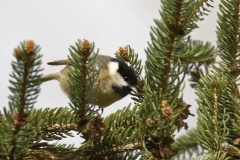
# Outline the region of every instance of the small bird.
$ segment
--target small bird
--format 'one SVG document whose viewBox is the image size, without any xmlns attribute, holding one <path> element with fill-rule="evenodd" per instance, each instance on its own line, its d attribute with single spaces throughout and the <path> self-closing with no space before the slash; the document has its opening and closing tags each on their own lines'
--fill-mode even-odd
<svg viewBox="0 0 240 160">
<path fill-rule="evenodd" d="M 129 65 L 124 61 L 123 60 L 104 55 L 97 55 L 95 59 L 95 68 L 99 70 L 99 74 L 98 78 L 93 85 L 93 88 L 97 86 L 99 82 L 99 91 L 97 97 L 96 105 L 98 105 L 101 107 L 106 107 L 128 95 L 132 90 L 132 87 L 135 87 L 137 84 L 137 76 L 135 71 L 131 65 Z M 69 95 L 68 86 L 68 82 L 69 76 L 68 78 L 69 67 L 73 67 L 68 59 L 63 59 L 65 60 L 59 60 L 47 63 L 50 65 L 66 65 L 66 67 L 64 68 L 59 72 L 44 75 L 40 78 L 41 82 L 43 82 L 51 80 L 57 80 L 60 82 L 60 86 L 65 93 Z"/>
</svg>

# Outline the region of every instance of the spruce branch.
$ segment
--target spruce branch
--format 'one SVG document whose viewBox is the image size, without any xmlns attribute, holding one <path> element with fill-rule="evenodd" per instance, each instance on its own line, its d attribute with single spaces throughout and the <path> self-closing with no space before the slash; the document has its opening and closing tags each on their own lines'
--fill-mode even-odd
<svg viewBox="0 0 240 160">
<path fill-rule="evenodd" d="M 204 150 L 198 143 L 197 135 L 197 131 L 196 129 L 192 129 L 187 132 L 187 133 L 180 136 L 176 139 L 172 146 L 173 150 L 172 155 L 173 159 L 183 159 L 187 157 L 192 158 L 194 157 L 192 156 L 199 156 L 204 154 Z"/>
<path fill-rule="evenodd" d="M 236 0 L 221 0 L 221 4 L 219 6 L 221 13 L 218 13 L 218 18 L 219 18 L 217 30 L 217 35 L 218 39 L 217 43 L 220 50 L 220 57 L 221 57 L 224 64 L 224 65 L 232 71 L 237 69 L 239 65 L 239 37 L 239 8 L 240 2 Z"/>
<path fill-rule="evenodd" d="M 78 110 L 77 113 L 80 119 L 86 116 L 86 111 L 88 100 L 87 98 L 86 100 L 87 94 L 87 63 L 90 53 L 91 47 L 90 43 L 86 40 L 83 41 L 85 42 L 78 41 L 78 43 L 76 43 L 76 47 L 72 46 L 71 45 L 70 53 L 71 57 L 69 57 L 69 60 L 71 64 L 74 68 L 73 70 L 70 70 L 69 77 L 69 85 L 70 99 L 73 104 L 74 105 L 70 105 L 73 109 Z M 76 93 L 76 91 L 72 88 L 80 88 L 80 93 Z M 79 82 L 72 80 L 80 78 Z M 74 98 L 78 98 L 79 99 L 74 99 Z"/>
<path fill-rule="evenodd" d="M 79 40 L 76 44 L 76 47 L 73 46 L 69 49 L 70 53 L 69 60 L 71 64 L 71 67 L 69 67 L 69 74 L 68 72 L 69 79 L 68 81 L 70 100 L 71 101 L 70 106 L 75 112 L 78 123 L 78 127 L 81 131 L 84 136 L 83 136 L 86 140 L 90 137 L 98 136 L 104 131 L 106 127 L 102 120 L 101 116 L 96 116 L 93 114 L 97 113 L 95 109 L 95 103 L 97 99 L 98 85 L 92 84 L 97 81 L 99 72 L 94 66 L 95 58 L 99 52 L 94 53 L 94 43 L 90 44 L 88 40 L 84 40 L 83 42 Z"/>
<path fill-rule="evenodd" d="M 64 160 L 76 159 L 83 160 L 85 156 L 78 153 L 75 152 L 75 148 L 71 145 L 67 146 L 68 145 L 60 145 L 56 143 L 54 144 L 41 143 L 41 145 L 32 147 L 28 149 L 27 156 L 26 155 L 25 159 L 36 159 L 43 160 L 41 159 L 53 160 L 55 159 Z"/>
<path fill-rule="evenodd" d="M 196 23 L 197 21 L 202 20 L 204 15 L 209 15 L 206 13 L 211 11 L 206 7 L 213 7 L 209 2 L 208 0 L 192 0 L 194 1 L 189 1 L 185 4 L 192 7 L 183 7 L 183 9 L 188 9 L 185 12 L 185 13 L 187 16 L 187 18 L 184 18 L 182 24 L 184 26 L 188 26 L 189 30 L 188 32 L 196 28 L 198 28 L 198 25 Z M 213 2 L 213 0 L 211 0 L 209 1 Z"/>
<path fill-rule="evenodd" d="M 85 143 L 77 150 L 80 152 L 84 152 L 88 151 L 91 158 L 102 157 L 102 158 L 120 153 L 124 153 L 130 151 L 134 151 L 138 149 L 141 149 L 142 145 L 141 138 L 140 140 L 141 131 L 137 128 L 136 124 L 138 123 L 138 119 L 136 115 L 138 112 L 138 105 L 137 105 L 132 109 L 130 109 L 130 104 L 129 106 L 117 111 L 117 112 L 112 114 L 108 116 L 104 119 L 104 124 L 109 127 L 105 130 L 103 135 L 98 137 L 94 137 L 93 139 L 90 139 Z"/>
<path fill-rule="evenodd" d="M 219 113 L 220 104 L 224 97 L 224 92 L 226 92 L 228 82 L 226 78 L 223 74 L 219 73 L 217 77 L 216 73 L 215 75 L 209 75 L 202 78 L 201 78 L 199 87 L 198 88 L 198 92 L 196 93 L 198 97 L 197 102 L 199 106 L 199 108 L 197 112 L 199 116 L 198 121 L 198 137 L 201 144 L 204 148 L 212 152 L 216 152 L 221 150 L 222 149 L 222 145 L 225 141 L 225 136 L 229 135 L 228 134 L 228 129 L 226 126 L 226 122 L 227 122 L 229 118 L 227 114 L 226 113 L 226 109 L 222 107 L 222 113 Z"/>
<path fill-rule="evenodd" d="M 228 143 L 234 145 L 234 143 L 239 137 L 239 131 L 240 127 L 239 120 L 239 91 L 237 83 L 240 72 L 239 71 L 239 62 L 240 58 L 239 53 L 239 29 L 240 25 L 239 22 L 240 2 L 236 0 L 229 0 L 225 1 L 221 1 L 221 4 L 219 5 L 220 13 L 218 13 L 218 19 L 217 36 L 218 40 L 217 43 L 220 50 L 220 57 L 222 61 L 219 68 L 216 68 L 217 72 L 224 72 L 228 79 L 228 83 L 227 92 L 229 93 L 224 95 L 224 99 L 229 103 L 221 104 L 221 105 L 226 108 L 227 113 L 230 119 L 226 124 L 229 130 L 229 134 L 226 138 Z M 218 111 L 221 113 L 224 111 L 220 110 Z"/>
<path fill-rule="evenodd" d="M 191 105 L 179 105 L 178 103 L 181 98 L 180 93 L 181 87 L 188 71 L 189 64 L 196 58 L 202 57 L 203 62 L 204 60 L 204 52 L 197 53 L 195 49 L 189 52 L 188 46 L 191 46 L 188 35 L 193 29 L 197 28 L 196 22 L 201 19 L 194 17 L 200 10 L 200 3 L 205 3 L 202 1 L 188 1 L 176 0 L 172 1 L 162 0 L 162 6 L 160 14 L 162 19 L 160 20 L 154 20 L 156 27 L 151 27 L 151 43 L 148 43 L 149 46 L 146 50 L 147 57 L 146 66 L 146 74 L 147 82 L 145 88 L 145 96 L 140 108 L 140 115 L 143 121 L 149 120 L 154 121 L 153 130 L 154 134 L 151 133 L 151 129 L 146 130 L 144 125 L 142 125 L 142 130 L 146 131 L 146 134 L 155 146 L 151 148 L 151 152 L 153 152 L 153 156 L 160 159 L 164 159 L 168 158 L 171 152 L 171 144 L 173 141 L 173 131 L 178 128 L 178 130 L 183 127 L 186 129 L 188 128 L 181 116 Z M 168 104 L 165 108 L 162 103 L 164 100 Z M 198 9 L 192 10 L 193 6 L 199 7 Z M 186 118 L 192 113 L 188 112 L 187 111 Z M 193 15 L 188 14 L 195 11 Z M 208 59 L 213 59 L 210 55 Z M 183 59 L 186 60 L 183 64 Z M 184 23 L 185 19 L 187 23 Z"/>
<path fill-rule="evenodd" d="M 40 90 L 39 88 L 39 84 L 33 84 L 31 83 L 37 80 L 34 80 L 38 78 L 42 75 L 39 73 L 43 70 L 40 68 L 41 62 L 40 58 L 43 56 L 37 53 L 40 51 L 40 47 L 35 45 L 35 43 L 31 40 L 29 40 L 29 41 L 21 43 L 19 47 L 14 49 L 14 56 L 16 57 L 16 61 L 12 61 L 12 66 L 14 70 L 10 76 L 14 79 L 9 82 L 13 85 L 9 88 L 13 95 L 9 96 L 10 101 L 13 105 L 15 107 L 15 111 L 18 111 L 20 117 L 23 117 L 25 109 L 26 110 L 31 110 L 35 101 Z"/>
<path fill-rule="evenodd" d="M 40 58 L 43 56 L 38 53 L 40 51 L 40 47 L 35 45 L 35 43 L 31 40 L 22 43 L 19 47 L 14 49 L 14 56 L 16 57 L 16 61 L 13 61 L 12 64 L 13 71 L 11 75 L 12 79 L 14 79 L 9 82 L 13 85 L 9 88 L 13 95 L 10 95 L 9 98 L 10 99 L 9 104 L 12 109 L 11 113 L 12 121 L 14 126 L 14 130 L 12 133 L 12 148 L 10 154 L 10 159 L 13 160 L 24 156 L 23 150 L 26 150 L 26 148 L 21 148 L 18 144 L 20 139 L 21 141 L 21 136 L 17 134 L 22 133 L 21 128 L 28 124 L 30 122 L 29 115 L 29 111 L 31 111 L 35 102 L 36 104 L 36 99 L 40 90 L 39 88 L 39 84 L 34 84 L 32 83 L 42 75 L 39 72 L 43 70 L 40 68 L 41 62 Z M 25 142 L 26 145 L 30 142 Z M 7 114 L 5 111 L 5 115 Z"/>
<path fill-rule="evenodd" d="M 36 140 L 40 141 L 43 140 L 49 141 L 56 140 L 60 140 L 64 138 L 67 138 L 67 136 L 72 136 L 72 133 L 69 131 L 77 131 L 78 133 L 79 129 L 77 127 L 74 111 L 66 107 L 58 107 L 60 108 L 56 108 L 52 109 L 48 108 L 37 110 L 33 110 L 30 115 L 31 119 L 32 119 L 31 124 L 28 129 L 30 130 L 36 128 L 33 126 L 38 126 L 39 131 L 40 131 L 36 137 Z"/>
<path fill-rule="evenodd" d="M 193 83 L 190 84 L 192 88 L 197 88 L 197 85 L 199 82 L 200 77 L 206 74 L 209 74 L 209 69 L 211 65 L 215 63 L 215 60 L 218 55 L 219 50 L 216 50 L 214 46 L 212 46 L 209 42 L 203 43 L 202 41 L 194 40 L 189 40 L 189 41 L 186 46 L 181 50 L 182 54 L 177 58 L 180 58 L 183 65 L 186 63 L 189 63 L 187 73 L 192 77 L 188 80 Z"/>
<path fill-rule="evenodd" d="M 13 70 L 10 90 L 12 94 L 9 98 L 9 111 L 4 107 L 4 115 L 0 117 L 0 159 L 105 159 L 135 159 L 141 157 L 142 160 L 163 160 L 176 157 L 189 151 L 199 151 L 198 143 L 209 153 L 196 159 L 221 159 L 239 158 L 240 131 L 239 91 L 237 81 L 240 73 L 238 64 L 239 60 L 238 46 L 239 30 L 239 0 L 230 0 L 222 1 L 219 17 L 218 37 L 218 51 L 211 44 L 192 40 L 188 36 L 190 32 L 198 27 L 196 23 L 209 11 L 207 7 L 211 7 L 209 1 L 203 0 L 162 0 L 161 20 L 154 20 L 156 27 L 151 27 L 151 41 L 146 51 L 147 56 L 146 67 L 146 77 L 140 77 L 143 67 L 137 53 L 129 46 L 121 47 L 116 53 L 116 57 L 124 60 L 131 64 L 139 76 L 139 83 L 135 90 L 131 93 L 135 102 L 134 106 L 129 105 L 104 118 L 99 115 L 95 105 L 98 89 L 93 89 L 93 82 L 97 81 L 98 73 L 94 68 L 94 60 L 98 52 L 94 52 L 94 43 L 90 43 L 86 40 L 78 41 L 75 46 L 71 46 L 69 60 L 73 68 L 69 70 L 69 77 L 70 108 L 40 109 L 41 110 L 32 109 L 39 91 L 37 82 L 40 75 L 41 56 L 33 54 L 39 50 L 32 42 L 24 43 L 14 51 L 17 61 L 12 63 Z M 191 131 L 175 140 L 173 134 L 183 128 L 187 130 L 189 125 L 185 121 L 191 114 L 188 108 L 192 106 L 183 101 L 181 93 L 185 78 L 189 71 L 193 78 L 194 84 L 197 88 L 198 116 L 199 114 L 197 130 Z M 78 148 L 59 144 L 49 144 L 43 140 L 51 141 L 60 140 L 68 136 L 72 136 L 71 131 L 78 131 L 86 141 Z M 223 62 L 213 68 L 209 75 L 203 76 L 209 73 L 208 69 L 214 62 L 219 50 Z"/>
</svg>

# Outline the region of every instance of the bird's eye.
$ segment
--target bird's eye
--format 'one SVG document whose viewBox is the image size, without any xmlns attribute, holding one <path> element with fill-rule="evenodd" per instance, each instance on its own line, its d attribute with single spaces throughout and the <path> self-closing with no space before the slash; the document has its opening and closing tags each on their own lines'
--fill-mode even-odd
<svg viewBox="0 0 240 160">
<path fill-rule="evenodd" d="M 127 81 L 128 79 L 128 77 L 124 77 L 124 80 Z"/>
</svg>

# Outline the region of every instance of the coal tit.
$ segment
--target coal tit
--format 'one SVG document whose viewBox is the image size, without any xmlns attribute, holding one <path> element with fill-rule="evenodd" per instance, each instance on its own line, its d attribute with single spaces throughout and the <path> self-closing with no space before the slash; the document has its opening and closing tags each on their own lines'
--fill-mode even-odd
<svg viewBox="0 0 240 160">
<path fill-rule="evenodd" d="M 100 69 L 99 76 L 99 81 L 94 82 L 97 83 L 99 82 L 99 91 L 97 97 L 96 105 L 98 105 L 101 107 L 106 107 L 117 101 L 121 99 L 127 95 L 132 91 L 132 87 L 135 87 L 137 84 L 137 76 L 135 71 L 132 66 L 128 65 L 124 60 L 119 59 L 104 55 L 97 55 L 95 59 L 95 68 Z M 65 60 L 60 60 L 47 63 L 50 65 L 66 65 L 66 67 L 64 68 L 59 72 L 49 74 L 41 77 L 41 82 L 43 82 L 51 80 L 58 80 L 63 91 L 68 94 L 68 75 L 69 67 L 72 67 L 69 60 L 67 59 L 63 59 Z M 93 84 L 94 87 L 97 84 Z"/>
</svg>

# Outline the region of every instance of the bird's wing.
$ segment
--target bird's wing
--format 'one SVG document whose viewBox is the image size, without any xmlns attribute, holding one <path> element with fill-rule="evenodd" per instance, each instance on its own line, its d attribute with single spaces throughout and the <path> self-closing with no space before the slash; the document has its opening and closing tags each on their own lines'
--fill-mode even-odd
<svg viewBox="0 0 240 160">
<path fill-rule="evenodd" d="M 64 60 L 59 60 L 51 62 L 49 62 L 46 64 L 53 65 L 70 65 L 71 64 L 69 60 L 67 59 L 62 59 Z"/>
</svg>

